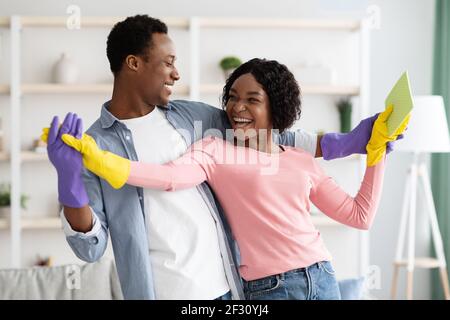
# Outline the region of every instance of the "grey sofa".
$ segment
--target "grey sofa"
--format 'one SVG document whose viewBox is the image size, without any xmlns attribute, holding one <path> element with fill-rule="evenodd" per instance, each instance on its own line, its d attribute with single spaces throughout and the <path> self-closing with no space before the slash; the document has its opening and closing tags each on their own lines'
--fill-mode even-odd
<svg viewBox="0 0 450 320">
<path fill-rule="evenodd" d="M 29 299 L 36 300 L 48 299 L 53 300 L 90 300 L 94 299 L 105 300 L 119 300 L 123 298 L 114 263 L 112 259 L 102 259 L 97 262 L 81 265 L 66 265 L 51 267 L 38 267 L 19 269 L 0 269 L 0 300 L 20 299 L 27 300 Z"/>
</svg>

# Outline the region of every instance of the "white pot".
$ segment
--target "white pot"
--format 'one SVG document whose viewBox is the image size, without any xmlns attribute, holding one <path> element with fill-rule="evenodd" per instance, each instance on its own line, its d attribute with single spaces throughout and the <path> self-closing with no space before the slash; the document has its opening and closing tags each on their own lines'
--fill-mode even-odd
<svg viewBox="0 0 450 320">
<path fill-rule="evenodd" d="M 67 84 L 72 84 L 77 82 L 78 78 L 78 68 L 72 59 L 70 59 L 66 53 L 62 53 L 59 60 L 55 64 L 53 68 L 53 78 L 56 83 Z"/>
</svg>

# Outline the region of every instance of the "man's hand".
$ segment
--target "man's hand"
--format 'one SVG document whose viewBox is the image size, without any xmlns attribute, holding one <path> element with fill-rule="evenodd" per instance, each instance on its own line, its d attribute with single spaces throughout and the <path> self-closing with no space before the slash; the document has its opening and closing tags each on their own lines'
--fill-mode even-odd
<svg viewBox="0 0 450 320">
<path fill-rule="evenodd" d="M 53 118 L 50 129 L 44 129 L 41 139 L 47 142 L 47 150 L 49 159 L 57 171 L 58 181 L 58 195 L 60 203 L 71 208 L 80 208 L 86 206 L 89 201 L 81 175 L 83 166 L 81 154 L 64 143 L 61 139 L 62 134 L 72 134 L 77 137 L 81 137 L 82 133 L 82 120 L 75 115 L 77 114 L 68 113 L 59 129 L 59 120 L 57 116 Z"/>
<path fill-rule="evenodd" d="M 346 157 L 352 154 L 367 154 L 366 147 L 372 134 L 372 130 L 375 120 L 378 118 L 379 112 L 373 116 L 363 120 L 350 132 L 345 134 L 339 133 L 328 133 L 321 137 L 320 143 L 322 155 L 325 160 L 329 160 Z M 390 141 L 387 145 L 386 152 L 389 153 L 393 150 L 394 141 Z M 395 138 L 399 140 L 403 138 L 402 133 Z"/>
</svg>

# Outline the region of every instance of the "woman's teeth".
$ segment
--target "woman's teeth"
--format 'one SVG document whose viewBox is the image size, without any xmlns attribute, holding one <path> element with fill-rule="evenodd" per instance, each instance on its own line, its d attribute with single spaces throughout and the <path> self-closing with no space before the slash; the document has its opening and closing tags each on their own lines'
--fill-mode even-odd
<svg viewBox="0 0 450 320">
<path fill-rule="evenodd" d="M 248 125 L 253 122 L 253 120 L 244 118 L 233 118 L 234 122 L 236 127 L 240 128 L 245 127 Z"/>
<path fill-rule="evenodd" d="M 239 123 L 249 123 L 253 121 L 254 120 L 243 118 L 233 118 L 234 122 Z"/>
</svg>

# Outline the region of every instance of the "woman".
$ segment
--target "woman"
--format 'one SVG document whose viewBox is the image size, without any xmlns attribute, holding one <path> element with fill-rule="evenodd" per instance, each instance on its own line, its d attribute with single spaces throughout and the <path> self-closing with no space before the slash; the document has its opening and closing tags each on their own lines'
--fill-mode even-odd
<svg viewBox="0 0 450 320">
<path fill-rule="evenodd" d="M 63 135 L 64 142 L 82 153 L 84 165 L 90 170 L 107 181 L 116 189 L 126 184 L 170 191 L 194 186 L 207 180 L 215 192 L 224 209 L 241 253 L 240 273 L 244 281 L 245 292 L 248 299 L 340 299 L 340 294 L 330 261 L 331 256 L 323 244 L 320 234 L 315 228 L 310 218 L 310 201 L 331 218 L 355 228 L 368 229 L 374 217 L 381 193 L 384 171 L 386 143 L 395 140 L 407 125 L 407 119 L 394 135 L 388 136 L 385 122 L 392 109 L 383 112 L 376 121 L 368 147 L 368 165 L 361 188 L 355 198 L 350 197 L 327 176 L 311 155 L 301 150 L 277 145 L 272 141 L 272 131 L 274 127 L 281 132 L 290 127 L 300 115 L 301 108 L 299 87 L 292 74 L 285 66 L 275 61 L 253 59 L 242 65 L 230 76 L 224 88 L 222 101 L 234 130 L 234 139 L 228 141 L 215 137 L 207 137 L 196 142 L 181 158 L 163 165 L 134 162 L 98 148 L 94 140 L 85 134 L 81 140 L 69 135 Z"/>
</svg>

